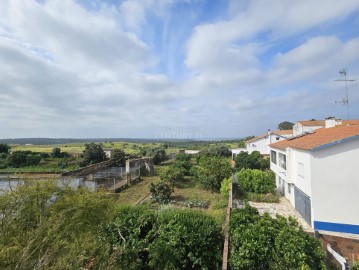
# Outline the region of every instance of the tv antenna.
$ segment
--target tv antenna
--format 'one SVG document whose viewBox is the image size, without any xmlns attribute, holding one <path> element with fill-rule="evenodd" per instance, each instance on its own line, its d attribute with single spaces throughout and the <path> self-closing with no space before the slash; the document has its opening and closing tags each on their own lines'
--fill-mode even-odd
<svg viewBox="0 0 359 270">
<path fill-rule="evenodd" d="M 335 103 L 342 103 L 342 104 L 347 106 L 347 118 L 348 122 L 350 118 L 349 115 L 349 100 L 348 91 L 347 82 L 352 82 L 356 80 L 351 79 L 347 79 L 347 71 L 344 67 L 343 69 L 339 71 L 339 73 L 343 79 L 338 79 L 334 81 L 344 81 L 345 83 L 346 96 L 341 100 L 339 101 L 335 101 Z"/>
</svg>

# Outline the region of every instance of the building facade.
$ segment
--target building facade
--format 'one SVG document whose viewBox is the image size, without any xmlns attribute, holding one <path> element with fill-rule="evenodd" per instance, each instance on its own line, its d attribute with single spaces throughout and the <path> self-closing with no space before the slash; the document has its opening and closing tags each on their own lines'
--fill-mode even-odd
<svg viewBox="0 0 359 270">
<path fill-rule="evenodd" d="M 321 230 L 359 234 L 359 170 L 357 166 L 359 159 L 359 125 L 349 126 L 342 125 L 318 129 L 310 133 L 301 135 L 292 139 L 275 143 L 270 145 L 271 170 L 276 174 L 276 183 L 278 191 L 284 195 L 301 215 L 314 229 Z"/>
</svg>

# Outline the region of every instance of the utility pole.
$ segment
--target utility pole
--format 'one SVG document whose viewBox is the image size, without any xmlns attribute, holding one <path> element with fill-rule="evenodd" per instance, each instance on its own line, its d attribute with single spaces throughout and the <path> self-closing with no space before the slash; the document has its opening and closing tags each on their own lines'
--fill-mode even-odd
<svg viewBox="0 0 359 270">
<path fill-rule="evenodd" d="M 349 107 L 349 97 L 348 93 L 347 82 L 352 82 L 356 80 L 348 79 L 347 78 L 347 71 L 344 67 L 343 69 L 339 71 L 339 75 L 340 73 L 341 77 L 344 77 L 344 79 L 338 79 L 334 81 L 344 81 L 345 83 L 346 95 L 343 99 L 339 101 L 335 101 L 335 103 L 342 103 L 342 104 L 347 106 L 347 118 L 348 122 L 350 120 Z"/>
</svg>

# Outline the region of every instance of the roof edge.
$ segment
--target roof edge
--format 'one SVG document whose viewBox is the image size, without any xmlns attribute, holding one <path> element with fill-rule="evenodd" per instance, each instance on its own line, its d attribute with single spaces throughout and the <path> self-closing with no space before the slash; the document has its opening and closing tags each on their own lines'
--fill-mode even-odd
<svg viewBox="0 0 359 270">
<path fill-rule="evenodd" d="M 339 144 L 349 141 L 356 140 L 354 139 L 359 139 L 359 135 L 355 135 L 350 137 L 349 137 L 335 141 L 322 145 L 309 149 L 307 150 L 316 151 L 323 149 Z"/>
</svg>

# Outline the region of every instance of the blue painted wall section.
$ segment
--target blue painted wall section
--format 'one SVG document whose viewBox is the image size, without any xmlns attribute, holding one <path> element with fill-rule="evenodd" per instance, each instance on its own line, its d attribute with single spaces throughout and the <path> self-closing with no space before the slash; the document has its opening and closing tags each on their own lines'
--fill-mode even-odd
<svg viewBox="0 0 359 270">
<path fill-rule="evenodd" d="M 359 234 L 359 225 L 346 224 L 334 223 L 318 221 L 314 221 L 314 229 L 319 230 L 324 230 L 328 231 L 339 232 L 355 234 Z"/>
</svg>

